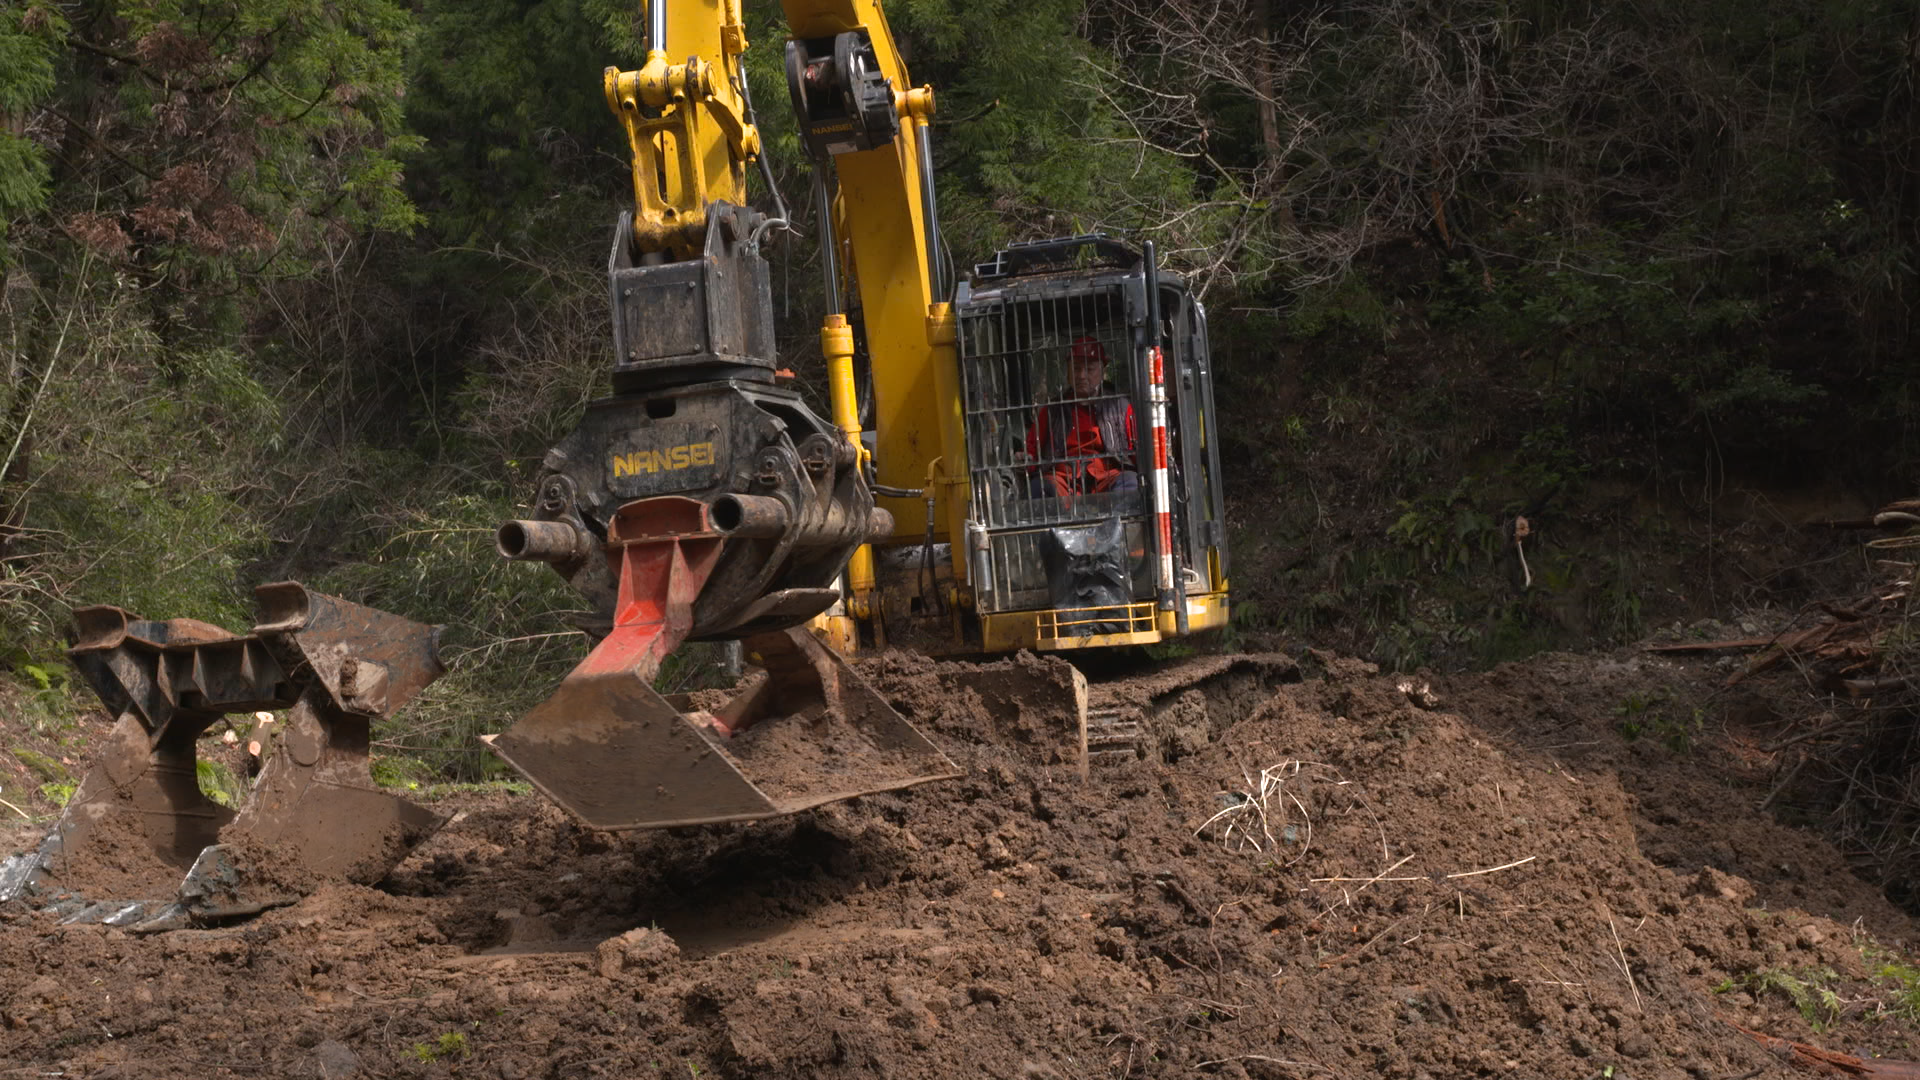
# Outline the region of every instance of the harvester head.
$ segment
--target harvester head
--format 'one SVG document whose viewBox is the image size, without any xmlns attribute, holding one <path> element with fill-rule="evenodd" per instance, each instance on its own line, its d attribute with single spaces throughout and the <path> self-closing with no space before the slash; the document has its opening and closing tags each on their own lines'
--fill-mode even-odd
<svg viewBox="0 0 1920 1080">
<path fill-rule="evenodd" d="M 369 769 L 370 726 L 409 700 L 442 672 L 433 628 L 286 582 L 256 588 L 261 621 L 245 636 L 191 620 L 150 621 L 110 606 L 77 611 L 78 641 L 68 655 L 117 720 L 105 749 L 82 780 L 56 827 L 35 852 L 0 862 L 0 903 L 27 900 L 62 911 L 70 921 L 97 921 L 143 929 L 162 929 L 292 902 L 322 880 L 375 883 L 441 824 L 440 816 L 375 787 Z M 290 709 L 280 744 L 237 811 L 215 803 L 199 789 L 196 741 L 224 714 Z"/>
<path fill-rule="evenodd" d="M 548 796 L 591 827 L 616 830 L 751 820 L 789 814 L 825 803 L 961 775 L 957 767 L 876 693 L 848 664 L 801 626 L 746 636 L 744 647 L 763 669 L 719 712 L 685 712 L 651 687 L 662 660 L 687 637 L 695 622 L 694 607 L 731 537 L 714 523 L 707 504 L 677 495 L 628 502 L 614 514 L 605 543 L 619 588 L 612 630 L 549 698 L 504 734 L 484 737 L 493 750 Z M 767 619 L 765 598 L 743 596 L 740 604 Z M 729 520 L 752 520 L 753 503 L 739 509 L 725 503 Z"/>
</svg>

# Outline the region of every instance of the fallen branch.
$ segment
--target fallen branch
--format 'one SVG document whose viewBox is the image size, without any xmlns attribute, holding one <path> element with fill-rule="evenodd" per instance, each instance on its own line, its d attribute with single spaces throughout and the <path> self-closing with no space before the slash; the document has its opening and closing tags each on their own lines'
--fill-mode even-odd
<svg viewBox="0 0 1920 1080">
<path fill-rule="evenodd" d="M 1643 651 L 1650 652 L 1677 653 L 1715 651 L 1725 649 L 1738 649 L 1763 647 L 1774 643 L 1776 639 L 1769 637 L 1669 644 L 1643 646 Z"/>
<path fill-rule="evenodd" d="M 1728 1021 L 1731 1026 L 1750 1037 L 1775 1054 L 1818 1069 L 1835 1070 L 1849 1075 L 1897 1080 L 1920 1080 L 1920 1063 L 1886 1059 L 1865 1059 L 1765 1034 Z"/>
<path fill-rule="evenodd" d="M 1834 622 L 1826 622 L 1811 628 L 1795 633 L 1781 635 L 1771 648 L 1728 677 L 1722 684 L 1722 688 L 1729 688 L 1749 677 L 1769 669 L 1778 664 L 1795 652 L 1810 651 L 1825 643 L 1827 639 L 1841 624 Z"/>
<path fill-rule="evenodd" d="M 1907 675 L 1895 675 L 1861 679 L 1843 679 L 1841 684 L 1849 698 L 1856 699 L 1875 696 L 1892 691 L 1910 688 L 1913 682 Z"/>
</svg>

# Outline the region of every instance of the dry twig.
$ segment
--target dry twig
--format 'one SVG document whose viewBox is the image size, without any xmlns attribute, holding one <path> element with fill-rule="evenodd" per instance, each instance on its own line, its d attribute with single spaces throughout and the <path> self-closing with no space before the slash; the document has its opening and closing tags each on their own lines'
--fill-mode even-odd
<svg viewBox="0 0 1920 1080">
<path fill-rule="evenodd" d="M 1532 861 L 1538 856 L 1530 856 L 1497 866 L 1475 870 L 1450 873 L 1437 878 L 1430 875 L 1362 878 L 1350 877 L 1330 877 L 1309 879 L 1313 883 L 1321 883 L 1365 881 L 1369 884 L 1379 881 L 1398 882 L 1407 882 L 1449 880 L 1492 873 L 1516 867 Z"/>
<path fill-rule="evenodd" d="M 1644 1008 L 1639 997 L 1630 966 L 1629 965 L 1610 910 L 1606 910 L 1607 918 L 1616 949 L 1617 959 L 1632 995 L 1637 1012 L 1644 1016 Z"/>
</svg>

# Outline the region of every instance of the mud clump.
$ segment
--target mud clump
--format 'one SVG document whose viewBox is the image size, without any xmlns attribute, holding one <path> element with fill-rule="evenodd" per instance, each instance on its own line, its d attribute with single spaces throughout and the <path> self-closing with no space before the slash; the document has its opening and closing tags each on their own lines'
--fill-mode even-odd
<svg viewBox="0 0 1920 1080">
<path fill-rule="evenodd" d="M 894 656 L 862 667 L 877 690 L 969 771 L 963 778 L 750 824 L 617 834 L 582 829 L 537 795 L 464 794 L 435 808 L 460 813 L 376 888 L 333 884 L 252 920 L 143 938 L 20 912 L 0 924 L 0 1053 L 10 1065 L 85 1076 L 329 1075 L 350 1063 L 363 1076 L 1061 1077 L 1757 1077 L 1799 1074 L 1733 1025 L 1839 1049 L 1913 1059 L 1911 1026 L 1873 1003 L 1913 926 L 1810 835 L 1753 812 L 1768 788 L 1731 750 L 1703 736 L 1685 753 L 1621 735 L 1621 703 L 1661 700 L 1688 717 L 1714 673 L 1624 657 L 1549 657 L 1475 676 L 1404 682 L 1333 657 L 1318 676 L 1254 694 L 1244 682 L 1204 700 L 1096 685 L 1160 725 L 1151 752 L 1080 781 L 1044 750 L 1059 738 L 1037 704 L 1022 713 L 928 661 Z"/>
<path fill-rule="evenodd" d="M 646 928 L 637 928 L 601 943 L 595 950 L 597 970 L 602 977 L 613 980 L 625 973 L 645 973 L 669 964 L 680 957 L 678 945 L 662 931 Z"/>
</svg>

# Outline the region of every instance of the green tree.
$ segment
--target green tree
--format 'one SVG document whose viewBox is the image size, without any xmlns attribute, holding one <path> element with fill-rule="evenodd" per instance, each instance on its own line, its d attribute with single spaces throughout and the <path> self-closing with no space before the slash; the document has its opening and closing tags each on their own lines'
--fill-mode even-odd
<svg viewBox="0 0 1920 1080">
<path fill-rule="evenodd" d="M 266 522 L 302 479 L 272 480 L 284 409 L 277 392 L 301 382 L 246 336 L 269 282 L 335 273 L 367 234 L 411 229 L 420 219 L 401 188 L 401 155 L 419 144 L 404 128 L 402 76 L 414 22 L 404 7 L 389 0 L 96 0 L 64 7 L 64 24 L 40 5 L 0 13 L 0 48 L 50 62 L 5 66 L 9 131 L 49 164 L 45 172 L 0 169 L 12 197 L 0 327 L 7 358 L 0 390 L 0 569 L 14 586 L 0 601 L 32 608 L 7 627 L 44 626 L 64 602 L 83 599 L 145 605 L 167 613 L 225 617 L 237 610 L 242 564 L 258 553 Z"/>
<path fill-rule="evenodd" d="M 39 210 L 45 203 L 50 174 L 43 149 L 26 133 L 30 116 L 55 89 L 54 60 L 66 24 L 57 8 L 45 2 L 14 5 L 0 12 L 0 269 L 6 265 L 5 237 L 8 224 L 15 215 Z"/>
<path fill-rule="evenodd" d="M 636 5 L 608 0 L 427 0 L 418 7 L 420 35 L 409 78 L 408 117 L 427 142 L 415 158 L 411 189 L 417 202 L 432 216 L 434 234 L 452 244 L 521 249 L 547 245 L 554 230 L 576 237 L 583 229 L 599 237 L 607 203 L 626 187 L 624 138 L 604 102 L 600 72 L 605 65 L 637 65 L 640 51 L 634 25 Z"/>
</svg>

